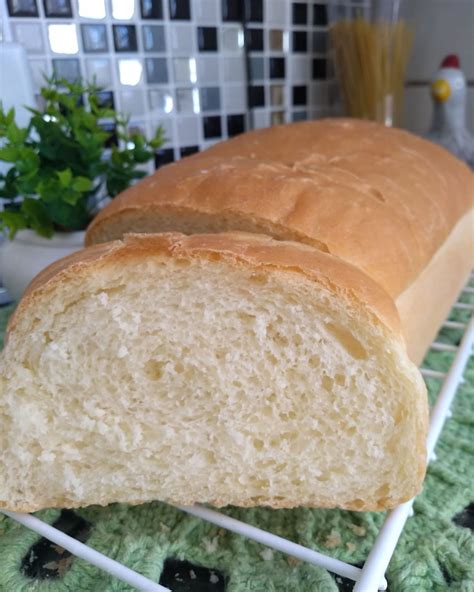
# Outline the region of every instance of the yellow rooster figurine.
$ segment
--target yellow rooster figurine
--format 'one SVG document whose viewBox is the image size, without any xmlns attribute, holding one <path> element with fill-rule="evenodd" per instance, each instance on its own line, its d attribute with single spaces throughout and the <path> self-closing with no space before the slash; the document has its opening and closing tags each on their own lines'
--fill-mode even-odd
<svg viewBox="0 0 474 592">
<path fill-rule="evenodd" d="M 434 110 L 431 128 L 427 135 L 428 139 L 440 144 L 474 168 L 474 138 L 466 128 L 466 81 L 463 73 L 460 68 L 460 62 L 458 56 L 452 54 L 447 56 L 442 62 L 431 87 L 431 92 L 434 103 Z"/>
</svg>

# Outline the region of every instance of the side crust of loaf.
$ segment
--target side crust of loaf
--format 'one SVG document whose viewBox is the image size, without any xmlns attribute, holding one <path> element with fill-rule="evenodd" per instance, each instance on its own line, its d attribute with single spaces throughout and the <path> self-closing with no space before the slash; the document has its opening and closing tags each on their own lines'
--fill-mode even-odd
<svg viewBox="0 0 474 592">
<path fill-rule="evenodd" d="M 442 323 L 447 317 L 455 300 L 474 266 L 474 210 L 470 210 L 458 222 L 443 245 L 439 249 L 426 267 L 413 283 L 396 299 L 395 303 L 400 316 L 402 330 L 410 359 L 420 365 L 429 347 L 436 335 Z"/>
<path fill-rule="evenodd" d="M 5 458 L 15 455 L 16 463 L 23 453 L 25 463 L 7 467 L 7 482 L 0 483 L 0 506 L 17 511 L 33 511 L 47 506 L 70 507 L 92 504 L 105 504 L 117 501 L 137 503 L 157 498 L 176 503 L 186 504 L 205 502 L 217 505 L 233 504 L 242 506 L 269 505 L 273 507 L 292 507 L 300 505 L 320 507 L 340 507 L 356 510 L 377 510 L 392 507 L 416 494 L 420 489 L 426 465 L 425 442 L 427 423 L 427 404 L 424 384 L 419 373 L 407 357 L 399 329 L 397 314 L 392 301 L 384 291 L 360 271 L 335 257 L 301 244 L 275 241 L 268 237 L 241 233 L 188 236 L 174 233 L 162 235 L 131 235 L 120 241 L 95 246 L 52 265 L 35 279 L 18 308 L 9 325 L 7 343 L 0 359 L 0 399 L 3 403 L 0 418 L 0 448 Z M 139 265 L 158 277 L 164 266 L 170 265 L 170 272 L 160 277 L 185 278 L 189 266 L 191 271 L 198 265 L 195 277 L 204 282 L 223 267 L 221 278 L 232 295 L 238 288 L 239 277 L 255 287 L 256 296 L 267 282 L 277 282 L 269 287 L 268 294 L 277 299 L 282 292 L 289 293 L 286 308 L 275 310 L 281 315 L 286 309 L 289 314 L 304 301 L 310 304 L 317 294 L 322 294 L 325 299 L 330 295 L 340 315 L 363 319 L 354 321 L 360 328 L 360 339 L 368 339 L 372 345 L 374 359 L 369 358 L 366 372 L 374 372 L 373 380 L 390 380 L 394 391 L 387 391 L 386 404 L 375 391 L 374 395 L 380 408 L 384 421 L 393 422 L 393 432 L 387 442 L 389 459 L 389 466 L 382 465 L 390 482 L 373 483 L 380 475 L 371 472 L 364 496 L 358 495 L 354 499 L 336 492 L 333 500 L 327 493 L 318 494 L 317 483 L 305 489 L 300 482 L 294 485 L 295 498 L 286 494 L 282 497 L 264 482 L 260 484 L 251 476 L 251 494 L 231 494 L 232 488 L 207 492 L 205 482 L 200 491 L 192 492 L 192 483 L 176 489 L 157 488 L 155 496 L 149 486 L 141 495 L 139 484 L 129 490 L 123 486 L 114 493 L 108 492 L 108 484 L 98 482 L 92 493 L 80 494 L 80 484 L 88 480 L 83 478 L 76 491 L 70 490 L 61 495 L 57 481 L 50 486 L 57 490 L 53 496 L 43 482 L 40 492 L 31 493 L 29 480 L 39 466 L 41 479 L 47 478 L 51 454 L 66 454 L 68 447 L 68 424 L 73 414 L 75 423 L 81 420 L 79 409 L 73 413 L 66 400 L 56 399 L 59 409 L 48 407 L 47 400 L 52 394 L 42 382 L 42 377 L 35 374 L 35 365 L 43 363 L 42 357 L 60 335 L 63 345 L 52 348 L 59 365 L 53 367 L 53 379 L 57 381 L 56 368 L 66 373 L 75 356 L 61 363 L 61 347 L 68 347 L 68 341 L 74 341 L 74 330 L 65 335 L 54 324 L 56 319 L 67 327 L 76 307 L 85 303 L 90 307 L 92 297 L 99 301 L 120 303 L 120 293 L 115 282 L 125 280 L 123 274 Z M 32 429 L 41 430 L 41 422 L 53 422 L 57 429 L 55 413 L 64 413 L 66 440 L 54 450 L 47 452 L 48 439 L 36 442 L 33 448 L 44 446 L 43 452 L 39 449 L 21 451 L 22 441 L 20 437 L 22 422 L 29 421 L 37 411 L 36 406 L 42 407 L 49 418 L 39 415 Z M 355 350 L 353 362 L 363 366 L 365 355 L 358 352 L 359 345 L 337 327 L 332 327 L 331 332 L 337 342 Z M 102 405 L 96 387 L 83 393 L 73 391 L 75 405 L 87 405 L 87 396 L 95 397 L 92 412 Z M 355 413 L 355 420 L 365 409 L 348 405 L 345 411 L 339 409 L 341 425 L 345 425 Z M 241 478 L 255 464 L 256 468 L 263 452 L 256 451 L 251 463 L 240 460 Z M 291 463 L 284 468 L 274 469 L 270 472 L 277 481 L 283 479 L 286 471 L 298 471 L 298 466 Z M 197 475 L 202 482 L 203 475 L 219 475 L 219 469 L 210 461 Z M 153 409 L 154 397 L 151 391 L 139 409 Z M 334 386 L 345 399 L 358 389 Z M 104 308 L 120 326 L 121 320 L 115 310 L 122 305 L 116 304 L 111 309 Z M 292 412 L 303 413 L 302 420 L 308 413 L 316 413 L 309 402 L 309 409 L 298 407 Z M 112 433 L 109 428 L 103 432 L 91 428 L 95 438 L 98 432 L 107 442 Z M 134 419 L 132 414 L 126 421 L 126 431 L 132 437 Z M 30 473 L 15 482 L 15 471 L 21 474 L 31 461 Z M 59 393 L 64 389 L 64 397 L 68 396 L 69 382 L 61 379 Z M 265 420 L 261 425 L 263 431 L 272 429 L 272 421 Z M 238 457 L 240 447 L 230 446 L 228 453 Z M 25 399 L 18 389 L 31 389 L 32 394 Z M 273 451 L 284 445 L 284 437 L 281 443 L 268 444 Z M 146 440 L 140 447 L 153 447 L 153 440 Z M 82 476 L 93 470 L 93 466 L 85 468 L 81 466 Z M 164 283 L 161 290 L 173 289 L 172 283 Z M 75 351 L 79 356 L 83 342 L 79 342 Z M 78 322 L 87 324 L 87 315 L 83 315 Z M 140 329 L 146 337 L 147 325 L 141 325 Z M 207 326 L 196 317 L 196 323 L 202 328 Z M 314 322 L 315 316 L 308 315 L 307 322 Z M 276 340 L 276 351 L 280 356 L 281 348 Z M 310 338 L 305 347 L 315 347 Z M 326 477 L 340 483 L 336 475 Z M 250 423 L 260 420 L 258 416 L 249 419 Z M 107 381 L 113 380 L 113 372 L 109 372 Z M 119 475 L 123 468 L 118 468 L 112 475 Z M 130 282 L 125 282 L 126 289 L 132 289 Z M 371 433 L 365 433 L 364 438 L 372 439 Z M 225 472 L 225 462 L 218 465 Z M 121 395 L 126 401 L 128 396 L 125 391 Z M 116 336 L 119 342 L 122 337 L 119 331 Z M 366 380 L 361 369 L 360 380 Z M 152 459 L 157 457 L 158 451 L 152 453 Z M 129 310 L 127 315 L 133 317 L 133 310 Z M 367 389 L 371 377 L 367 374 Z M 278 394 L 274 406 L 280 403 Z M 346 434 L 341 434 L 341 438 L 351 438 Z M 214 290 L 221 289 L 218 281 Z M 228 310 L 231 315 L 235 312 L 232 307 Z M 238 471 L 232 474 L 234 480 L 238 475 Z M 130 400 L 125 409 L 133 406 Z M 74 482 L 74 474 L 67 478 Z M 339 374 L 340 379 L 344 384 L 345 378 Z M 225 413 L 225 402 L 220 412 Z M 251 397 L 246 404 L 253 405 Z M 137 458 L 135 451 L 130 458 Z M 148 314 L 146 306 L 142 314 Z M 228 437 L 225 429 L 222 437 Z M 226 448 L 218 454 L 226 454 Z M 282 364 L 277 364 L 278 373 Z M 284 447 L 280 454 L 284 458 Z M 301 324 L 302 336 L 305 329 Z M 398 477 L 404 481 L 398 484 Z M 347 459 L 349 468 L 352 461 Z M 293 288 L 296 296 L 291 296 Z M 200 385 L 198 375 L 196 385 Z M 166 481 L 166 473 L 161 478 Z M 236 482 L 235 489 L 240 492 Z"/>
</svg>

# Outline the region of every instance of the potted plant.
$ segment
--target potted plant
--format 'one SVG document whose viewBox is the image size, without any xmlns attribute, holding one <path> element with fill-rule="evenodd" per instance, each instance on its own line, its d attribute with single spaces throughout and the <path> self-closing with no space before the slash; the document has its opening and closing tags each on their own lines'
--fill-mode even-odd
<svg viewBox="0 0 474 592">
<path fill-rule="evenodd" d="M 164 141 L 161 127 L 151 140 L 146 140 L 142 135 L 128 132 L 128 120 L 112 109 L 101 105 L 99 88 L 92 84 L 72 83 L 63 80 L 47 79 L 47 84 L 40 90 L 44 106 L 42 111 L 30 108 L 31 118 L 27 128 L 20 128 L 15 122 L 14 110 L 5 111 L 0 104 L 0 161 L 4 161 L 11 166 L 5 174 L 0 174 L 0 197 L 4 207 L 0 214 L 0 228 L 9 238 L 2 247 L 2 271 L 3 283 L 12 298 L 17 299 L 34 275 L 51 262 L 82 247 L 84 230 L 104 201 L 115 196 L 136 180 L 146 175 L 143 165 L 149 161 Z"/>
</svg>

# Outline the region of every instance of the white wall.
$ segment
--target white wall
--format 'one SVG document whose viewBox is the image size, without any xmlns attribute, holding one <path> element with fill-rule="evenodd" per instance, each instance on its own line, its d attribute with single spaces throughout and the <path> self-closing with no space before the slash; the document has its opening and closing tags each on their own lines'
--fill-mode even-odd
<svg viewBox="0 0 474 592">
<path fill-rule="evenodd" d="M 442 60 L 447 54 L 454 53 L 460 57 L 461 65 L 469 84 L 468 94 L 467 121 L 468 128 L 474 132 L 474 0 L 405 0 L 402 4 L 402 16 L 415 25 L 415 37 L 413 50 L 407 73 L 407 86 L 405 98 L 405 127 L 418 133 L 426 132 L 430 124 L 432 112 L 432 105 L 430 96 L 429 85 Z"/>
</svg>

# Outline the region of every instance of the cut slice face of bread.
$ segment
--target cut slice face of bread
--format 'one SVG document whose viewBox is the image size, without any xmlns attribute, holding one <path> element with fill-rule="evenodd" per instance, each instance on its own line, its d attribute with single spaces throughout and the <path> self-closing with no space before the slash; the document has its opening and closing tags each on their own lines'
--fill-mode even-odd
<svg viewBox="0 0 474 592">
<path fill-rule="evenodd" d="M 4 462 L 0 484 L 0 508 L 28 512 L 47 507 L 70 507 L 117 502 L 139 503 L 157 498 L 171 503 L 286 507 L 305 506 L 367 510 L 386 509 L 414 496 L 420 489 L 425 469 L 426 393 L 420 374 L 407 357 L 393 302 L 377 284 L 355 267 L 311 247 L 252 234 L 228 233 L 208 235 L 129 235 L 123 240 L 97 245 L 54 264 L 34 280 L 13 317 L 0 363 L 0 453 Z"/>
</svg>

